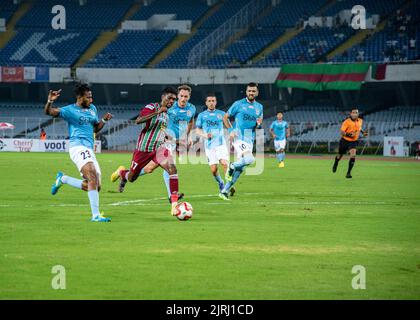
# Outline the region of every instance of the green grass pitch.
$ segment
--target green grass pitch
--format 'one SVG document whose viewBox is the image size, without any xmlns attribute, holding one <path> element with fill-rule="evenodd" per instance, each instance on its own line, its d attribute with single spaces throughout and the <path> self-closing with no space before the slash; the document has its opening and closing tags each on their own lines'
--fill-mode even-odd
<svg viewBox="0 0 420 320">
<path fill-rule="evenodd" d="M 192 221 L 180 222 L 170 215 L 161 170 L 128 185 L 124 194 L 115 193 L 117 185 L 110 182 L 109 176 L 119 164 L 129 165 L 131 154 L 101 154 L 97 156 L 102 169 L 101 207 L 106 216 L 112 217 L 112 223 L 91 223 L 87 194 L 64 185 L 56 196 L 50 196 L 50 187 L 58 170 L 77 178 L 78 172 L 67 154 L 0 153 L 0 299 L 420 299 L 420 163 L 357 160 L 352 180 L 344 179 L 348 159 L 343 160 L 336 175 L 331 172 L 332 159 L 286 159 L 286 168 L 278 169 L 274 158 L 266 158 L 264 174 L 255 176 L 242 176 L 237 184 L 238 194 L 228 203 L 217 198 L 217 187 L 206 165 L 179 165 L 180 187 L 195 210 Z M 66 290 L 52 290 L 52 268 L 60 264 L 66 269 Z M 366 290 L 352 289 L 352 268 L 360 264 L 366 269 Z"/>
</svg>

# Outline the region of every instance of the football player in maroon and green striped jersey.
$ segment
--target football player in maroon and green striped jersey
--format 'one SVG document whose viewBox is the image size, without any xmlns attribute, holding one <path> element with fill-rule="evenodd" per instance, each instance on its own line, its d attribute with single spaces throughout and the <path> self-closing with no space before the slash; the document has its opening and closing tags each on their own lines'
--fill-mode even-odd
<svg viewBox="0 0 420 320">
<path fill-rule="evenodd" d="M 151 160 L 156 163 L 166 171 L 170 177 L 170 185 L 172 209 L 171 212 L 172 215 L 178 202 L 178 180 L 177 169 L 174 162 L 171 150 L 165 145 L 166 130 L 168 119 L 167 110 L 172 106 L 176 99 L 177 92 L 174 88 L 168 87 L 163 90 L 160 103 L 151 103 L 145 106 L 141 111 L 139 116 L 136 120 L 137 124 L 146 123 L 138 138 L 136 149 L 134 150 L 130 169 L 126 171 L 125 167 L 121 166 L 111 175 L 111 181 L 114 182 L 120 178 L 119 192 L 123 192 L 126 182 L 134 182 L 138 177 L 141 171 Z"/>
</svg>

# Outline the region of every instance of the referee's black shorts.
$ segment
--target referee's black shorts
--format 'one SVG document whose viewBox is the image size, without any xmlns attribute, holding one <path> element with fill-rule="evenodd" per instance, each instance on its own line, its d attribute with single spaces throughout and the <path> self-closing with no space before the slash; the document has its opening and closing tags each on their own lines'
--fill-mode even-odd
<svg viewBox="0 0 420 320">
<path fill-rule="evenodd" d="M 343 138 L 342 137 L 339 143 L 339 154 L 346 154 L 348 150 L 355 148 L 358 146 L 358 141 L 350 141 L 346 140 Z"/>
</svg>

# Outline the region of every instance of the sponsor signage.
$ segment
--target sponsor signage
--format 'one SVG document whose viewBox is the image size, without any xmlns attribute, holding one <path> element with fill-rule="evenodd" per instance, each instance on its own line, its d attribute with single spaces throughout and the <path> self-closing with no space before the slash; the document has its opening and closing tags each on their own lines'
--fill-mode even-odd
<svg viewBox="0 0 420 320">
<path fill-rule="evenodd" d="M 391 137 L 388 136 L 384 137 L 384 145 L 383 152 L 384 156 L 399 157 L 404 157 L 404 138 L 402 137 Z"/>
<path fill-rule="evenodd" d="M 57 152 L 68 152 L 69 148 L 69 140 L 51 140 L 29 139 L 0 139 L 0 152 Z M 95 141 L 94 150 L 95 153 L 101 153 L 101 141 Z"/>
</svg>

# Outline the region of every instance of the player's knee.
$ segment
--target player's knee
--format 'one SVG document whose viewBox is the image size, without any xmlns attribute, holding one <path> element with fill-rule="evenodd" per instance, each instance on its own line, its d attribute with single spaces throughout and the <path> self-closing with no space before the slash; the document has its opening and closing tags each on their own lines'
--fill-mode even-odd
<svg viewBox="0 0 420 320">
<path fill-rule="evenodd" d="M 174 165 L 170 165 L 168 169 L 168 172 L 170 175 L 177 174 L 177 169 Z"/>
<path fill-rule="evenodd" d="M 147 174 L 149 174 L 153 172 L 154 170 L 154 168 L 148 167 L 146 166 L 144 169 L 144 173 Z"/>
<path fill-rule="evenodd" d="M 95 186 L 97 188 L 99 184 L 98 177 L 96 171 L 92 170 L 94 171 L 90 171 L 88 175 L 88 183 Z"/>
</svg>

